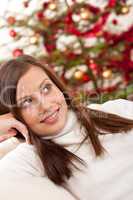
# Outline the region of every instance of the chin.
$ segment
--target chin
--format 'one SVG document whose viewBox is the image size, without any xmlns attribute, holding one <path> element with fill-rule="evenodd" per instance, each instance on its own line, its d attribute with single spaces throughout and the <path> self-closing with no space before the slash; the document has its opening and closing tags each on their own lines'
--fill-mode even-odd
<svg viewBox="0 0 133 200">
<path fill-rule="evenodd" d="M 57 119 L 56 119 L 52 121 L 52 119 L 47 123 L 43 122 L 45 123 L 37 124 L 39 125 L 35 132 L 39 134 L 36 134 L 41 136 L 47 136 L 54 135 L 58 133 L 64 128 L 67 118 L 67 112 L 68 114 L 67 110 L 61 109 L 58 114 Z M 39 127 L 40 125 L 40 129 Z M 46 132 L 46 135 L 45 134 Z"/>
</svg>

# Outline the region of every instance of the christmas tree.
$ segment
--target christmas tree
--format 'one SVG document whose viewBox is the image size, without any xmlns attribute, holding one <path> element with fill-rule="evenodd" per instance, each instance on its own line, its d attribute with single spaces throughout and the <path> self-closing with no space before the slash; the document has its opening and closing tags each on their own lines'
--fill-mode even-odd
<svg viewBox="0 0 133 200">
<path fill-rule="evenodd" d="M 79 94 L 83 97 L 89 96 L 89 101 L 102 102 L 110 99 L 119 98 L 128 98 L 133 92 L 133 8 L 133 0 L 79 0 L 46 0 L 29 0 L 25 1 L 21 0 L 7 0 L 6 8 L 0 16 L 0 62 L 25 54 L 29 54 L 39 58 L 49 65 L 67 85 L 73 88 L 73 95 Z"/>
</svg>

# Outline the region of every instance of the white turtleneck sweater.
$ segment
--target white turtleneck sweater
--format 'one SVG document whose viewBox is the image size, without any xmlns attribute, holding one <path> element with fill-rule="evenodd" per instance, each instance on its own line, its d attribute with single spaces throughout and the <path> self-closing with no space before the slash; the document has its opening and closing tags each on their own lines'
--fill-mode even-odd
<svg viewBox="0 0 133 200">
<path fill-rule="evenodd" d="M 80 166 L 82 168 L 82 172 L 74 170 L 74 176 L 69 179 L 68 182 L 69 187 L 76 196 L 81 200 L 133 200 L 133 134 L 133 130 L 127 132 L 127 134 L 119 133 L 114 135 L 110 133 L 106 135 L 99 137 L 103 145 L 107 152 L 103 157 L 95 157 L 93 150 L 90 144 L 86 142 L 78 149 L 78 144 L 82 141 L 83 137 L 83 128 L 80 132 L 80 127 L 77 120 L 75 113 L 73 111 L 69 111 L 67 121 L 63 130 L 57 135 L 52 137 L 53 141 L 63 145 L 70 151 L 74 153 L 85 161 L 87 165 L 86 167 Z M 39 180 L 47 179 L 43 170 L 42 164 L 39 158 L 33 145 L 29 145 L 25 143 L 20 143 L 22 144 L 17 144 L 16 148 L 10 152 L 0 160 L 0 176 L 6 177 L 11 179 L 20 181 L 25 180 L 30 181 L 31 179 L 31 184 Z M 90 108 L 97 109 L 107 112 L 113 113 L 127 118 L 133 119 L 133 102 L 125 100 L 119 99 L 120 100 L 109 101 L 96 107 L 95 108 L 93 104 L 89 106 Z M 53 193 L 45 198 L 49 200 L 56 199 L 56 195 L 61 189 L 60 187 L 55 189 L 53 189 Z M 45 186 L 45 191 L 49 191 L 50 181 Z M 65 200 L 65 197 L 57 198 Z M 44 192 L 41 197 L 44 198 Z M 67 197 L 66 200 L 68 199 L 71 197 Z M 23 188 L 23 184 L 21 187 Z"/>
</svg>

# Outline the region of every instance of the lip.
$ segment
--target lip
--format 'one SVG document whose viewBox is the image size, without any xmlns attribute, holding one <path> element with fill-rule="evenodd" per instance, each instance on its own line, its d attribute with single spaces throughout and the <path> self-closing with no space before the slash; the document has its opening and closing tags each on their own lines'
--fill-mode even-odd
<svg viewBox="0 0 133 200">
<path fill-rule="evenodd" d="M 51 124 L 55 122 L 57 120 L 58 116 L 58 115 L 60 108 L 56 109 L 56 110 L 51 113 L 53 114 L 51 114 L 43 119 L 43 120 L 40 121 L 40 123 L 44 123 Z M 55 114 L 55 115 L 54 116 L 54 114 Z"/>
</svg>

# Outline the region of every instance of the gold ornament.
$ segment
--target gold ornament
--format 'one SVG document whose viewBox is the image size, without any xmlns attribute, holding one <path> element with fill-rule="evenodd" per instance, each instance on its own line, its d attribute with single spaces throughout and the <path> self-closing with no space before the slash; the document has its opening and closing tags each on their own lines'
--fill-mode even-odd
<svg viewBox="0 0 133 200">
<path fill-rule="evenodd" d="M 81 80 L 83 76 L 84 73 L 82 71 L 78 70 L 74 73 L 74 78 L 78 80 Z"/>
<path fill-rule="evenodd" d="M 33 44 L 37 44 L 38 42 L 38 36 L 36 34 L 34 37 L 33 35 L 30 39 L 30 43 Z"/>
<path fill-rule="evenodd" d="M 86 20 L 92 18 L 92 14 L 89 10 L 82 8 L 81 11 L 80 15 L 83 20 Z"/>
<path fill-rule="evenodd" d="M 99 37 L 103 35 L 103 33 L 101 29 L 100 31 L 96 33 L 96 36 Z"/>
<path fill-rule="evenodd" d="M 121 12 L 122 14 L 126 14 L 129 13 L 130 9 L 129 10 L 129 6 L 126 5 L 121 8 Z"/>
<path fill-rule="evenodd" d="M 50 21 L 48 19 L 44 18 L 42 22 L 45 27 L 48 27 L 50 25 Z"/>
<path fill-rule="evenodd" d="M 50 10 L 56 10 L 57 6 L 57 4 L 53 2 L 54 3 L 50 3 L 48 7 Z"/>
<path fill-rule="evenodd" d="M 113 70 L 107 69 L 102 73 L 103 78 L 108 79 L 112 78 L 112 71 Z"/>
</svg>

